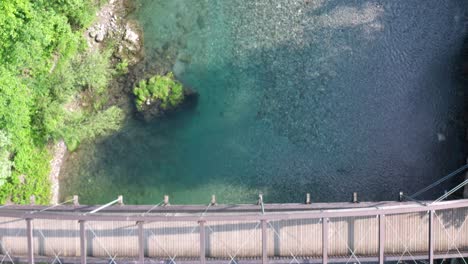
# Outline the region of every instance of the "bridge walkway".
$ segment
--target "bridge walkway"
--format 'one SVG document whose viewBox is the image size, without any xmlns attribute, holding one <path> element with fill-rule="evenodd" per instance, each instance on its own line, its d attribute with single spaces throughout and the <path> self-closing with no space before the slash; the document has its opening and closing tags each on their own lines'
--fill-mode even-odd
<svg viewBox="0 0 468 264">
<path fill-rule="evenodd" d="M 345 203 L 303 204 L 265 204 L 263 213 L 257 205 L 219 205 L 206 208 L 202 206 L 170 206 L 162 207 L 119 205 L 107 207 L 96 213 L 90 214 L 98 206 L 59 206 L 49 209 L 39 206 L 8 206 L 0 209 L 0 257 L 3 262 L 17 263 L 23 262 L 70 263 L 124 263 L 149 262 L 178 263 L 348 263 L 402 261 L 424 261 L 430 263 L 435 259 L 442 259 L 468 257 L 468 200 L 455 200 L 424 205 L 416 202 Z"/>
</svg>

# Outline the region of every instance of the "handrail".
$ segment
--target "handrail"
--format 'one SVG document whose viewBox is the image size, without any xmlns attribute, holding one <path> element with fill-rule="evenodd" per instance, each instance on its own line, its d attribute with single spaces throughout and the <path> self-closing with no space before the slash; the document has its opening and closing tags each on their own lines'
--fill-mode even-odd
<svg viewBox="0 0 468 264">
<path fill-rule="evenodd" d="M 116 199 L 95 209 L 90 212 L 84 214 L 93 214 L 98 212 L 101 211 L 101 210 L 113 205 L 121 201 L 121 198 L 120 197 Z"/>
<path fill-rule="evenodd" d="M 445 199 L 449 196 L 457 191 L 463 187 L 467 184 L 468 184 L 468 179 L 464 181 L 463 182 L 452 189 L 437 199 L 432 202 L 433 203 L 437 203 Z"/>
<path fill-rule="evenodd" d="M 348 202 L 314 203 L 309 204 L 299 203 L 264 203 L 264 208 L 265 212 L 303 211 L 325 210 L 336 209 L 358 208 L 375 207 L 379 207 L 383 205 L 397 205 L 402 203 L 397 201 L 388 201 L 368 202 L 365 201 L 357 203 Z M 207 209 L 205 204 L 182 205 L 172 204 L 169 206 L 140 205 L 127 205 L 111 206 L 100 211 L 106 213 L 129 213 L 142 214 L 149 211 L 152 213 L 192 213 L 197 214 Z M 209 208 L 208 213 L 257 213 L 259 209 L 259 204 L 216 204 Z M 58 212 L 81 213 L 88 212 L 100 207 L 100 205 L 80 205 L 76 206 L 57 206 L 46 211 Z M 38 205 L 10 205 L 2 209 L 0 206 L 0 212 L 6 210 L 38 211 L 48 206 Z"/>
<path fill-rule="evenodd" d="M 217 214 L 197 215 L 160 215 L 151 214 L 145 215 L 137 214 L 129 215 L 108 213 L 92 214 L 65 213 L 43 212 L 38 212 L 32 215 L 23 211 L 7 209 L 0 210 L 0 217 L 9 217 L 25 219 L 46 219 L 65 220 L 88 221 L 124 221 L 147 222 L 166 222 L 173 221 L 177 222 L 192 221 L 246 221 L 269 220 L 315 219 L 326 218 L 367 216 L 384 215 L 421 212 L 468 207 L 468 199 L 462 199 L 429 204 L 426 206 L 411 202 L 403 202 L 395 206 L 386 206 L 370 208 L 341 209 L 289 212 L 273 213 L 265 212 L 265 214 L 256 213 L 246 214 L 227 214 L 221 215 Z"/>
<path fill-rule="evenodd" d="M 443 182 L 457 175 L 467 169 L 468 169 L 468 164 L 467 164 L 463 166 L 454 171 L 442 178 L 428 186 L 418 191 L 412 195 L 411 194 L 410 198 L 415 199 L 415 197 L 416 197 L 429 190 Z"/>
</svg>

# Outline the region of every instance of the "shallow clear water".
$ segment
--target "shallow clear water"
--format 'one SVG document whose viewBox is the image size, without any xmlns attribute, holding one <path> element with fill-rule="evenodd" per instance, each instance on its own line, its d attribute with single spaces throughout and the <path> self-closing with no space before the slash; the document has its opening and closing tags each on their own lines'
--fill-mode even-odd
<svg viewBox="0 0 468 264">
<path fill-rule="evenodd" d="M 140 0 L 136 15 L 144 30 L 147 71 L 172 69 L 179 79 L 199 92 L 198 105 L 150 123 L 132 119 L 123 130 L 94 144 L 83 144 L 78 152 L 70 156 L 61 176 L 62 197 L 78 193 L 82 202 L 101 203 L 123 194 L 127 203 L 158 203 L 164 194 L 170 194 L 172 203 L 208 203 L 211 194 L 216 194 L 220 203 L 255 202 L 257 192 L 262 192 L 268 202 L 301 202 L 308 191 L 314 201 L 347 201 L 355 190 L 363 200 L 395 199 L 399 190 L 412 193 L 461 165 L 464 161 L 459 119 L 462 107 L 456 75 L 456 68 L 465 32 L 464 22 L 468 4 L 463 0 L 389 1 L 344 0 L 340 1 L 310 0 L 255 1 L 245 0 Z M 442 187 L 427 196 L 432 199 L 444 191 Z"/>
</svg>

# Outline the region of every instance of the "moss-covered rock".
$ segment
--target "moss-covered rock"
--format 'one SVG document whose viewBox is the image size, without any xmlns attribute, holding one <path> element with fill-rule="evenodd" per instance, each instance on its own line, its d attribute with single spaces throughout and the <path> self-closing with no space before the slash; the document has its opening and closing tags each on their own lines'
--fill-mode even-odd
<svg viewBox="0 0 468 264">
<path fill-rule="evenodd" d="M 147 80 L 145 79 L 140 81 L 134 88 L 133 92 L 136 98 L 135 97 L 136 108 L 144 114 L 149 112 L 153 115 L 156 115 L 165 111 L 172 110 L 178 107 L 184 100 L 184 88 L 182 84 L 175 79 L 173 73 L 171 72 L 165 75 L 156 75 Z"/>
</svg>

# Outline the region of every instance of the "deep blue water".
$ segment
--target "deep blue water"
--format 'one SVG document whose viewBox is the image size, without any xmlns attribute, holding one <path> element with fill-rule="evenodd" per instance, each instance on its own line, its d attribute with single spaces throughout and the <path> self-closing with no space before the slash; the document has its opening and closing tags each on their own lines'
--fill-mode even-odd
<svg viewBox="0 0 468 264">
<path fill-rule="evenodd" d="M 267 202 L 301 202 L 309 191 L 314 201 L 347 201 L 356 190 L 364 200 L 396 199 L 399 191 L 413 193 L 464 163 L 460 114 L 463 105 L 457 74 L 457 69 L 465 34 L 466 1 L 410 0 L 367 1 L 363 0 L 285 0 L 277 1 L 257 0 L 139 0 L 136 15 L 144 30 L 147 69 L 173 70 L 181 81 L 199 92 L 199 100 L 194 108 L 184 109 L 148 124 L 135 117 L 119 132 L 94 144 L 83 144 L 78 152 L 70 156 L 62 174 L 62 196 L 78 193 L 83 202 L 94 203 L 105 202 L 123 193 L 127 203 L 158 203 L 164 194 L 169 194 L 173 203 L 208 203 L 211 194 L 216 194 L 220 203 L 254 202 L 258 193 L 263 192 Z M 426 198 L 436 198 L 447 186 L 443 186 L 435 192 L 429 193 Z"/>
</svg>

